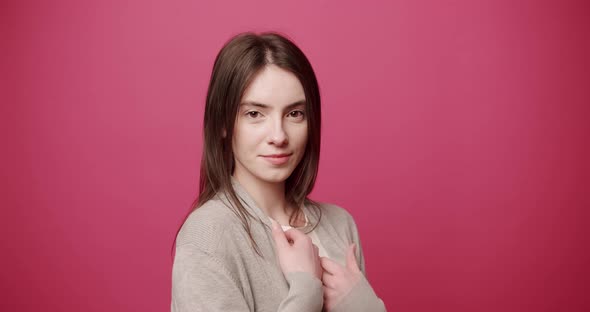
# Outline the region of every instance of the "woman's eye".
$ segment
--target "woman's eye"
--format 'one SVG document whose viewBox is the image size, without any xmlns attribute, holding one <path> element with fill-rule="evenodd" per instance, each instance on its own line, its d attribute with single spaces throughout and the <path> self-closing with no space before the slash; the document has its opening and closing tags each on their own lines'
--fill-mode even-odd
<svg viewBox="0 0 590 312">
<path fill-rule="evenodd" d="M 293 111 L 289 113 L 289 115 L 290 117 L 299 118 L 303 117 L 304 115 L 303 111 Z"/>
<path fill-rule="evenodd" d="M 255 111 L 250 111 L 246 113 L 247 116 L 252 118 L 256 118 L 260 116 L 261 114 L 259 112 Z"/>
</svg>

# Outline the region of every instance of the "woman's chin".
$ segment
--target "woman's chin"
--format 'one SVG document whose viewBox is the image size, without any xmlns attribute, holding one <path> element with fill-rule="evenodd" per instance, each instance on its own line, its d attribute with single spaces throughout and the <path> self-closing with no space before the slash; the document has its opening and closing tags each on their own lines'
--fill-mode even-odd
<svg viewBox="0 0 590 312">
<path fill-rule="evenodd" d="M 292 170 L 282 170 L 278 171 L 278 170 L 275 172 L 265 172 L 264 174 L 258 175 L 258 178 L 263 181 L 267 183 L 283 183 L 288 179 L 292 172 Z"/>
</svg>

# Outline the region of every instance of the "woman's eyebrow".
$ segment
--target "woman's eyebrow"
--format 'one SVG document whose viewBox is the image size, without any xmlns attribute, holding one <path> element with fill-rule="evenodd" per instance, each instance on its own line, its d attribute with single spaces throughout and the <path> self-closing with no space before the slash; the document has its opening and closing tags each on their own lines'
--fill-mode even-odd
<svg viewBox="0 0 590 312">
<path fill-rule="evenodd" d="M 263 108 L 269 108 L 269 105 L 253 101 L 245 101 L 241 103 L 240 106 L 245 106 L 249 105 L 258 107 Z M 290 104 L 286 107 L 286 109 L 290 109 L 295 107 L 298 106 L 303 105 L 305 104 L 305 100 L 300 100 Z"/>
</svg>

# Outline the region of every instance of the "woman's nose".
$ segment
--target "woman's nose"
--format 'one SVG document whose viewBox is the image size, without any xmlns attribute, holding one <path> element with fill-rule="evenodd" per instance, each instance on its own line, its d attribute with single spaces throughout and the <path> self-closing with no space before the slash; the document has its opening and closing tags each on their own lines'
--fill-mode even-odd
<svg viewBox="0 0 590 312">
<path fill-rule="evenodd" d="M 269 141 L 269 143 L 274 145 L 281 146 L 282 146 L 288 143 L 288 138 L 287 134 L 284 129 L 284 125 L 282 119 L 281 119 L 274 121 L 271 126 Z"/>
</svg>

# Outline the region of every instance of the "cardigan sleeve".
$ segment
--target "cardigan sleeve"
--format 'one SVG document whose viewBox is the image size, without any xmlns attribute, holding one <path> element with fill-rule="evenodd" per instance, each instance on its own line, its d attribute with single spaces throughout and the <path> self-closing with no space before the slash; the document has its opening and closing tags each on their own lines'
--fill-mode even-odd
<svg viewBox="0 0 590 312">
<path fill-rule="evenodd" d="M 251 310 L 244 296 L 239 283 L 225 266 L 216 258 L 192 245 L 188 244 L 178 247 L 174 261 L 172 276 L 172 293 L 171 312 L 223 311 L 234 311 L 239 312 Z M 286 279 L 290 286 L 287 297 L 282 300 L 277 312 L 314 311 L 321 311 L 323 303 L 322 282 L 308 273 L 301 272 L 287 273 Z"/>
<path fill-rule="evenodd" d="M 321 311 L 323 306 L 323 286 L 322 282 L 311 274 L 306 272 L 292 272 L 285 275 L 289 286 L 289 291 L 287 296 L 280 304 L 278 311 L 282 312 Z"/>
<path fill-rule="evenodd" d="M 356 252 L 357 261 L 359 265 L 362 275 L 361 279 L 353 288 L 330 312 L 351 312 L 356 311 L 379 312 L 385 312 L 386 308 L 384 303 L 376 294 L 369 283 L 366 277 L 366 273 L 365 262 L 359 235 L 356 225 L 352 217 L 349 218 L 350 225 L 352 233 L 352 238 L 357 247 Z"/>
<path fill-rule="evenodd" d="M 172 295 L 171 312 L 225 311 L 250 311 L 246 301 L 239 287 L 226 268 L 213 257 L 191 245 L 183 245 L 177 247 L 173 268 L 172 277 Z"/>
</svg>

